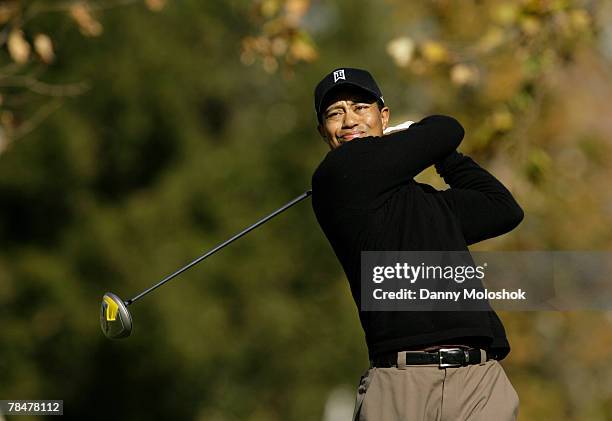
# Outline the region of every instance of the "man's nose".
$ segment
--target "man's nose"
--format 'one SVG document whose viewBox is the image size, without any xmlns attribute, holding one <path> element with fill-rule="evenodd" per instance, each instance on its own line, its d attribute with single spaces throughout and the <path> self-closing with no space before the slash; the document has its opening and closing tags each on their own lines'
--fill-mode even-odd
<svg viewBox="0 0 612 421">
<path fill-rule="evenodd" d="M 353 127 L 358 124 L 357 123 L 356 114 L 350 109 L 348 109 L 344 116 L 343 123 L 343 127 L 347 127 L 349 128 Z"/>
</svg>

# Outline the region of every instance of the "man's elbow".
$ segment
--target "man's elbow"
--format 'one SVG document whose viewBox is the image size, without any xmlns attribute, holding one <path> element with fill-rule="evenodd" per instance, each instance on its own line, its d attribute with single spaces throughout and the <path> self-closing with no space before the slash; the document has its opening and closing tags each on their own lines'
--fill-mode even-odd
<svg viewBox="0 0 612 421">
<path fill-rule="evenodd" d="M 465 135 L 465 130 L 461 124 L 458 120 L 450 116 L 448 117 L 449 121 L 449 130 L 451 138 L 455 144 L 455 148 L 457 148 L 463 139 Z"/>
<path fill-rule="evenodd" d="M 491 228 L 490 234 L 495 234 L 489 237 L 494 237 L 508 233 L 514 229 L 520 224 L 524 217 L 524 213 L 521 207 L 513 200 L 512 203 L 507 203 L 502 207 L 498 208 L 496 212 L 495 223 Z"/>
<path fill-rule="evenodd" d="M 463 127 L 458 120 L 450 116 L 442 116 L 445 124 L 446 135 L 451 140 L 453 144 L 455 149 L 459 146 L 465 135 L 465 131 Z"/>
<path fill-rule="evenodd" d="M 488 239 L 497 237 L 508 233 L 518 226 L 524 217 L 524 211 L 517 205 L 511 208 L 506 210 L 503 212 L 498 212 L 499 219 L 498 217 L 493 224 L 488 227 L 488 229 L 478 232 L 472 232 L 471 235 L 466 235 L 465 238 L 467 245 L 471 245 Z"/>
<path fill-rule="evenodd" d="M 509 232 L 515 228 L 521 223 L 524 218 L 524 211 L 519 205 L 515 203 L 508 211 L 505 220 L 505 232 Z"/>
<path fill-rule="evenodd" d="M 436 124 L 438 134 L 441 138 L 446 139 L 452 144 L 453 149 L 455 149 L 459 146 L 465 135 L 465 130 L 458 120 L 453 117 L 447 115 L 435 114 L 425 118 L 414 126 L 425 124 Z"/>
</svg>

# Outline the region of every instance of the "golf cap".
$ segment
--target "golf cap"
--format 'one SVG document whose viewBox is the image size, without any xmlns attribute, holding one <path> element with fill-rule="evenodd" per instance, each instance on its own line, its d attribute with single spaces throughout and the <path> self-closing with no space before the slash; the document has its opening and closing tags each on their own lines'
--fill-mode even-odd
<svg viewBox="0 0 612 421">
<path fill-rule="evenodd" d="M 320 123 L 321 119 L 322 108 L 327 95 L 335 88 L 342 85 L 350 85 L 358 87 L 371 94 L 378 100 L 384 104 L 383 96 L 376 82 L 371 74 L 367 70 L 352 68 L 337 68 L 324 77 L 318 84 L 315 89 L 315 110 Z"/>
</svg>

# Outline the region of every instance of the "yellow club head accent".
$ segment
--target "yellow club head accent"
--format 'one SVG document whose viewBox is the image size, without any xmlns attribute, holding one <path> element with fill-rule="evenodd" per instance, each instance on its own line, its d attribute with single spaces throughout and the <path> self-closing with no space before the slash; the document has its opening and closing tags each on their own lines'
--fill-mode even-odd
<svg viewBox="0 0 612 421">
<path fill-rule="evenodd" d="M 132 319 L 125 302 L 115 294 L 108 292 L 103 297 L 100 309 L 100 326 L 105 336 L 111 339 L 118 339 L 130 336 L 132 329 Z"/>
<path fill-rule="evenodd" d="M 105 308 L 105 316 L 107 321 L 115 321 L 116 319 L 117 314 L 118 310 L 118 304 L 110 297 L 106 295 L 103 298 L 104 302 L 107 304 Z"/>
</svg>

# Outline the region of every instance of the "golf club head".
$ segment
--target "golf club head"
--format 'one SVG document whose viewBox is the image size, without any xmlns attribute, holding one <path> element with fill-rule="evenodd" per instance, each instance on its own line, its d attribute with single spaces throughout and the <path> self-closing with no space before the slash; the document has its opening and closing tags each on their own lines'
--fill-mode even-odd
<svg viewBox="0 0 612 421">
<path fill-rule="evenodd" d="M 132 319 L 125 303 L 120 297 L 112 293 L 105 293 L 101 305 L 100 320 L 101 328 L 106 337 L 112 339 L 116 339 L 128 337 L 131 333 L 132 327 Z"/>
</svg>

